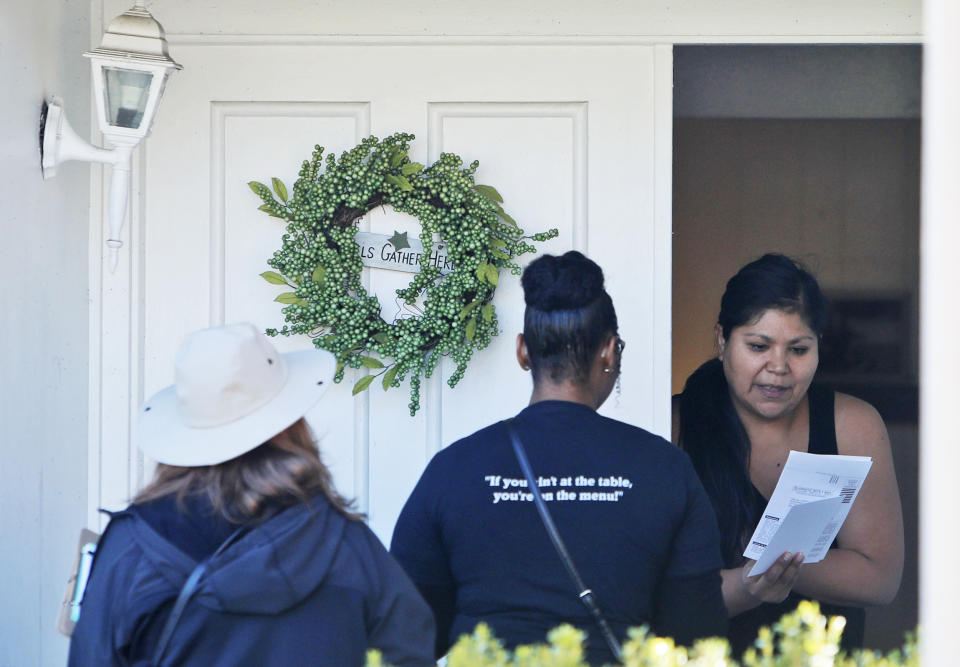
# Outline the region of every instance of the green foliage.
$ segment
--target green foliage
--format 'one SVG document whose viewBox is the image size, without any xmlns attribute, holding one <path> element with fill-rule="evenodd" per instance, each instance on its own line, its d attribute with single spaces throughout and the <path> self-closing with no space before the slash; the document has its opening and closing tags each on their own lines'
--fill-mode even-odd
<svg viewBox="0 0 960 667">
<path fill-rule="evenodd" d="M 840 651 L 838 645 L 845 623 L 843 617 L 836 616 L 829 619 L 820 614 L 818 603 L 803 601 L 795 611 L 785 615 L 771 628 L 762 628 L 753 648 L 748 649 L 740 662 L 730 656 L 730 647 L 724 638 L 699 639 L 692 647 L 677 646 L 672 639 L 653 636 L 646 627 L 630 629 L 628 639 L 623 646 L 623 667 L 920 667 L 920 662 L 915 637 L 909 634 L 903 648 L 884 655 L 861 649 L 848 656 Z M 547 634 L 548 644 L 518 646 L 512 653 L 504 649 L 485 624 L 480 623 L 471 635 L 463 635 L 451 649 L 447 657 L 448 667 L 587 667 L 582 648 L 585 633 L 569 625 L 562 625 Z M 367 658 L 367 667 L 387 667 L 378 651 L 370 651 Z"/>
<path fill-rule="evenodd" d="M 267 271 L 260 274 L 266 281 L 272 284 L 283 285 L 288 285 L 287 281 L 280 275 L 275 272 Z"/>
<path fill-rule="evenodd" d="M 248 186 L 263 201 L 259 209 L 288 223 L 280 247 L 266 263 L 274 270 L 261 274 L 268 282 L 296 288 L 275 299 L 283 303 L 284 327 L 266 330 L 269 335 L 311 334 L 317 347 L 332 352 L 339 361 L 335 382 L 342 381 L 346 367 L 379 369 L 384 389 L 396 387 L 409 378 L 411 416 L 418 410 L 421 378 L 430 377 L 444 355 L 457 365 L 447 382 L 453 388 L 462 378 L 473 353 L 486 347 L 499 330 L 492 299 L 503 268 L 518 276 L 521 272 L 517 256 L 536 251 L 531 242 L 557 237 L 557 229 L 527 236 L 502 208 L 502 196 L 491 186 L 474 184 L 478 161 L 466 167 L 457 155 L 445 153 L 430 167 L 410 161 L 407 153 L 413 134 L 397 133 L 381 141 L 371 136 L 338 157 L 317 145 L 310 160 L 304 162 L 290 194 L 278 178 L 271 179 L 272 188 L 254 180 Z M 406 288 L 397 290 L 398 297 L 409 305 L 424 295 L 423 314 L 388 324 L 380 315 L 380 302 L 361 285 L 361 260 L 355 238 L 357 220 L 374 207 L 388 204 L 419 219 L 422 227 L 421 239 L 426 256 L 432 252 L 435 234 L 442 238 L 455 269 L 444 276 L 436 266 L 423 266 Z M 369 388 L 374 376 L 355 383 L 354 394 Z M 468 312 L 479 306 L 482 318 Z"/>
<path fill-rule="evenodd" d="M 372 375 L 367 375 L 361 377 L 355 384 L 352 391 L 353 395 L 355 395 L 363 391 L 368 388 L 376 376 Z"/>
</svg>

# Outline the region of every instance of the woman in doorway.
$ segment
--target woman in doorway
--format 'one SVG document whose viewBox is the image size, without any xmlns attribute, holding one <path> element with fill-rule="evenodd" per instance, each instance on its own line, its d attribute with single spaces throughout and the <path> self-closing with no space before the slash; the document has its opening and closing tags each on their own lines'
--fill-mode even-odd
<svg viewBox="0 0 960 667">
<path fill-rule="evenodd" d="M 674 404 L 674 439 L 690 456 L 712 502 L 720 526 L 724 564 L 722 593 L 731 618 L 729 636 L 736 655 L 752 643 L 760 626 L 770 625 L 804 598 L 820 600 L 822 613 L 843 615 L 848 619 L 842 643 L 846 649 L 863 645 L 864 606 L 886 604 L 898 591 L 904 556 L 901 509 L 888 436 L 882 418 L 868 403 L 812 382 L 818 365 L 819 347 L 826 322 L 826 304 L 815 278 L 795 261 L 778 254 L 768 254 L 742 268 L 727 284 L 715 330 L 718 355 L 692 373 Z M 741 556 L 775 487 L 790 451 L 868 456 L 874 463 L 836 540 L 821 563 L 802 565 L 802 554 L 784 553 L 764 575 L 746 576 L 753 563 Z"/>
<path fill-rule="evenodd" d="M 573 561 L 615 634 L 622 641 L 628 627 L 645 624 L 686 644 L 699 637 L 723 634 L 727 623 L 721 593 L 719 541 L 715 521 L 707 498 L 687 457 L 661 437 L 596 413 L 617 382 L 624 343 L 618 334 L 617 317 L 599 266 L 578 252 L 535 259 L 521 277 L 526 303 L 523 333 L 518 336 L 516 355 L 520 366 L 533 374 L 533 389 L 528 406 L 510 421 L 495 423 L 449 446 L 432 459 L 404 507 L 394 531 L 391 549 L 433 609 L 438 626 L 437 656 L 443 655 L 460 634 L 470 633 L 479 622 L 486 622 L 507 646 L 544 641 L 548 630 L 566 621 L 588 632 L 587 657 L 594 664 L 613 662 L 613 656 L 589 612 L 583 606 L 532 500 L 509 435 L 511 424 L 525 449 L 539 488 Z"/>
<path fill-rule="evenodd" d="M 429 609 L 398 565 L 336 490 L 303 415 L 318 401 L 331 382 L 336 366 L 333 355 L 316 349 L 282 355 L 249 323 L 198 331 L 187 338 L 178 352 L 175 383 L 147 401 L 138 423 L 138 444 L 147 455 L 159 462 L 154 479 L 125 511 L 114 513 L 98 547 L 70 650 L 69 665 L 362 665 L 368 647 L 379 648 L 390 664 L 432 665 L 434 626 Z"/>
</svg>

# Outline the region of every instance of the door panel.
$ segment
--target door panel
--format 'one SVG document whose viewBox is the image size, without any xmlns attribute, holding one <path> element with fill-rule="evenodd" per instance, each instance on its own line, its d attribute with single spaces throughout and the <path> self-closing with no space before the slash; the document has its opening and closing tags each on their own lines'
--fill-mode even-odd
<svg viewBox="0 0 960 667">
<path fill-rule="evenodd" d="M 477 175 L 478 182 L 495 184 L 505 199 L 505 207 L 528 234 L 554 227 L 561 232 L 557 238 L 538 246 L 538 252 L 560 253 L 577 246 L 584 250 L 586 219 L 577 203 L 586 200 L 586 155 L 581 137 L 586 137 L 587 103 L 478 104 L 432 105 L 431 119 L 441 135 L 443 150 L 461 153 L 476 145 L 474 156 L 482 162 Z M 471 368 L 454 391 L 446 392 L 442 398 L 442 446 L 497 420 L 513 415 L 529 400 L 531 382 L 515 361 L 516 334 L 523 329 L 523 295 L 518 277 L 504 273 L 495 298 L 502 333 L 477 357 L 483 372 L 473 373 Z M 455 369 L 455 364 L 444 363 L 443 382 Z M 525 255 L 522 264 L 528 263 L 535 255 Z"/>
</svg>

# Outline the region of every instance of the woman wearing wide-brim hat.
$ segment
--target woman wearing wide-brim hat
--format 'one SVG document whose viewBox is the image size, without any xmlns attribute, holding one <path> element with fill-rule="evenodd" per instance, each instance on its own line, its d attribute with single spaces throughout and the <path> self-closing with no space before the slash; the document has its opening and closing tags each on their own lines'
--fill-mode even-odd
<svg viewBox="0 0 960 667">
<path fill-rule="evenodd" d="M 402 570 L 335 489 L 303 415 L 320 399 L 332 381 L 336 363 L 332 355 L 317 349 L 280 355 L 251 324 L 237 324 L 194 332 L 182 344 L 176 360 L 176 383 L 150 398 L 141 411 L 137 434 L 140 448 L 159 463 L 154 479 L 126 510 L 113 514 L 99 545 L 71 645 L 69 664 L 360 665 L 368 648 L 378 648 L 391 664 L 432 664 L 433 615 Z"/>
</svg>

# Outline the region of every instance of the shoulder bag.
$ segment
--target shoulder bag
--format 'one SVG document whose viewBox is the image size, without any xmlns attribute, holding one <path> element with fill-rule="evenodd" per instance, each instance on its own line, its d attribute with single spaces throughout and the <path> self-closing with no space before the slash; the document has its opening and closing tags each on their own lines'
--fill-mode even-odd
<svg viewBox="0 0 960 667">
<path fill-rule="evenodd" d="M 541 495 L 521 441 L 511 420 L 506 423 L 508 431 L 516 457 L 525 476 L 539 514 L 552 542 L 578 593 L 579 598 L 596 622 L 605 641 L 618 662 L 622 662 L 622 653 L 620 645 L 597 603 L 595 594 L 584 583 L 570 556 Z"/>
</svg>

